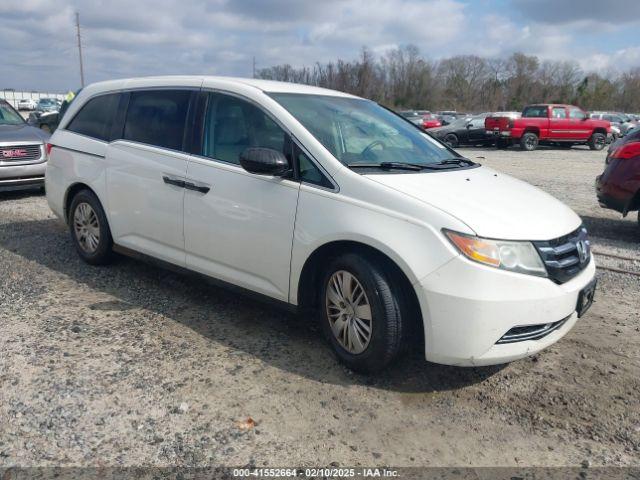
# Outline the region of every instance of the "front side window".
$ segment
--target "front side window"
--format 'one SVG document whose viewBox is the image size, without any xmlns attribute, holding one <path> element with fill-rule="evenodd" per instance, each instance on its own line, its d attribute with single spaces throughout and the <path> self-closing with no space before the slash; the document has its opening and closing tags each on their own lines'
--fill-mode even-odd
<svg viewBox="0 0 640 480">
<path fill-rule="evenodd" d="M 566 118 L 566 111 L 564 107 L 554 107 L 552 112 L 553 118 L 559 119 L 563 119 Z"/>
<path fill-rule="evenodd" d="M 577 108 L 571 108 L 569 114 L 571 119 L 577 119 L 581 120 L 585 118 L 586 118 L 586 114 L 581 109 Z"/>
<path fill-rule="evenodd" d="M 123 139 L 129 140 L 160 147 L 176 150 L 182 150 L 184 134 L 191 92 L 187 90 L 151 90 L 147 91 L 137 91 L 131 92 L 124 126 Z"/>
<path fill-rule="evenodd" d="M 21 125 L 25 123 L 21 116 L 8 104 L 0 101 L 0 125 Z"/>
<path fill-rule="evenodd" d="M 112 122 L 117 106 L 120 94 L 114 93 L 112 94 L 100 95 L 89 100 L 80 110 L 69 123 L 66 128 L 69 131 L 97 139 L 105 141 L 109 140 Z"/>
<path fill-rule="evenodd" d="M 233 96 L 215 93 L 209 94 L 207 113 L 205 119 L 203 141 L 203 156 L 235 164 L 239 164 L 240 155 L 246 148 L 253 147 L 269 148 L 280 151 L 290 160 L 291 154 L 291 143 L 285 131 L 281 128 L 263 111 L 252 103 Z"/>
<path fill-rule="evenodd" d="M 286 109 L 330 152 L 345 165 L 352 166 L 359 164 L 377 164 L 388 162 L 423 165 L 433 164 L 450 159 L 454 154 L 443 145 L 394 114 L 373 102 L 357 98 L 317 95 L 282 93 L 272 93 L 271 96 Z"/>
</svg>

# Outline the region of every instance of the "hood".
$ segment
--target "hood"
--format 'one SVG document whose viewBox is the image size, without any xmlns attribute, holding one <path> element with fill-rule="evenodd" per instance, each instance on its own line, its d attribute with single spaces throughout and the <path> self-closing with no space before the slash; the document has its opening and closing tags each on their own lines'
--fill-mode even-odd
<svg viewBox="0 0 640 480">
<path fill-rule="evenodd" d="M 0 125 L 0 142 L 19 142 L 32 141 L 35 143 L 39 143 L 48 140 L 49 135 L 41 130 L 25 123 L 20 125 Z"/>
<path fill-rule="evenodd" d="M 569 207 L 545 192 L 524 182 L 486 167 L 427 173 L 387 174 L 369 174 L 365 176 L 369 179 L 401 192 L 452 215 L 467 225 L 479 236 L 490 238 L 514 240 L 549 240 L 569 233 L 580 226 L 581 220 Z"/>
</svg>

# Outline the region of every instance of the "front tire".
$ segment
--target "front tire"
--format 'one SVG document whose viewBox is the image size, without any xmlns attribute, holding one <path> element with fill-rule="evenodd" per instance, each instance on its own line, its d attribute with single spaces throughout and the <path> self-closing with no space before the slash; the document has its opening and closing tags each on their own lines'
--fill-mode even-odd
<svg viewBox="0 0 640 480">
<path fill-rule="evenodd" d="M 72 240 L 80 257 L 87 263 L 94 265 L 108 264 L 112 258 L 113 242 L 106 216 L 100 202 L 95 194 L 89 190 L 82 190 L 73 197 L 69 210 L 68 222 Z"/>
<path fill-rule="evenodd" d="M 529 132 L 523 135 L 520 141 L 520 146 L 522 150 L 527 151 L 533 151 L 537 148 L 539 141 L 538 137 L 535 133 Z"/>
<path fill-rule="evenodd" d="M 601 133 L 593 133 L 591 137 L 589 138 L 588 145 L 591 150 L 597 150 L 597 151 L 601 150 L 605 147 L 606 143 L 606 136 Z"/>
<path fill-rule="evenodd" d="M 395 291 L 394 283 L 386 273 L 377 264 L 366 257 L 356 254 L 351 253 L 338 256 L 330 262 L 323 277 L 319 303 L 322 311 L 321 318 L 324 331 L 340 362 L 356 372 L 371 373 L 379 371 L 387 366 L 398 356 L 402 349 L 402 340 L 405 327 L 401 310 L 402 303 L 400 293 Z"/>
</svg>

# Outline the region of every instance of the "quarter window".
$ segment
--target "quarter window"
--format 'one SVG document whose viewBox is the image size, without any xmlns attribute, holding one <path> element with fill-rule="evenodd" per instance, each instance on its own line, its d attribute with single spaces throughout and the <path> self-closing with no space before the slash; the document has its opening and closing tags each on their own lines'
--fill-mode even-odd
<svg viewBox="0 0 640 480">
<path fill-rule="evenodd" d="M 208 100 L 208 108 L 205 120 L 203 140 L 203 156 L 239 165 L 240 154 L 247 148 L 252 147 L 261 147 L 274 149 L 282 152 L 287 158 L 291 160 L 291 143 L 288 136 L 269 116 L 256 106 L 239 98 L 227 95 L 211 93 Z"/>
<path fill-rule="evenodd" d="M 123 137 L 124 139 L 175 150 L 182 150 L 184 133 L 191 91 L 182 90 L 152 90 L 131 92 L 125 123 Z"/>
<path fill-rule="evenodd" d="M 108 141 L 110 138 L 111 127 L 119 99 L 119 94 L 106 94 L 90 99 L 80 110 L 71 121 L 66 128 L 72 132 L 88 136 L 99 140 Z"/>
<path fill-rule="evenodd" d="M 332 184 L 322 172 L 300 148 L 296 145 L 294 149 L 299 168 L 300 181 L 327 188 L 333 188 Z"/>
</svg>

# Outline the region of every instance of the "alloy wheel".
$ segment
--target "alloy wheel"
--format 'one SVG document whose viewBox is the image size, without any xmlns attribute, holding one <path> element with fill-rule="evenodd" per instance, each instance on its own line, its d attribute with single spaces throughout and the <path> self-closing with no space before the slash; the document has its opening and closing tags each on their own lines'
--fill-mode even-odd
<svg viewBox="0 0 640 480">
<path fill-rule="evenodd" d="M 100 227 L 97 215 L 89 203 L 82 202 L 77 205 L 74 214 L 74 230 L 76 238 L 83 251 L 90 254 L 94 253 L 98 248 L 100 241 Z"/>
<path fill-rule="evenodd" d="M 332 333 L 341 346 L 350 353 L 356 355 L 362 353 L 370 343 L 372 334 L 372 313 L 370 303 L 362 285 L 354 275 L 344 270 L 338 270 L 330 277 L 327 285 L 325 302 L 327 315 Z"/>
</svg>

